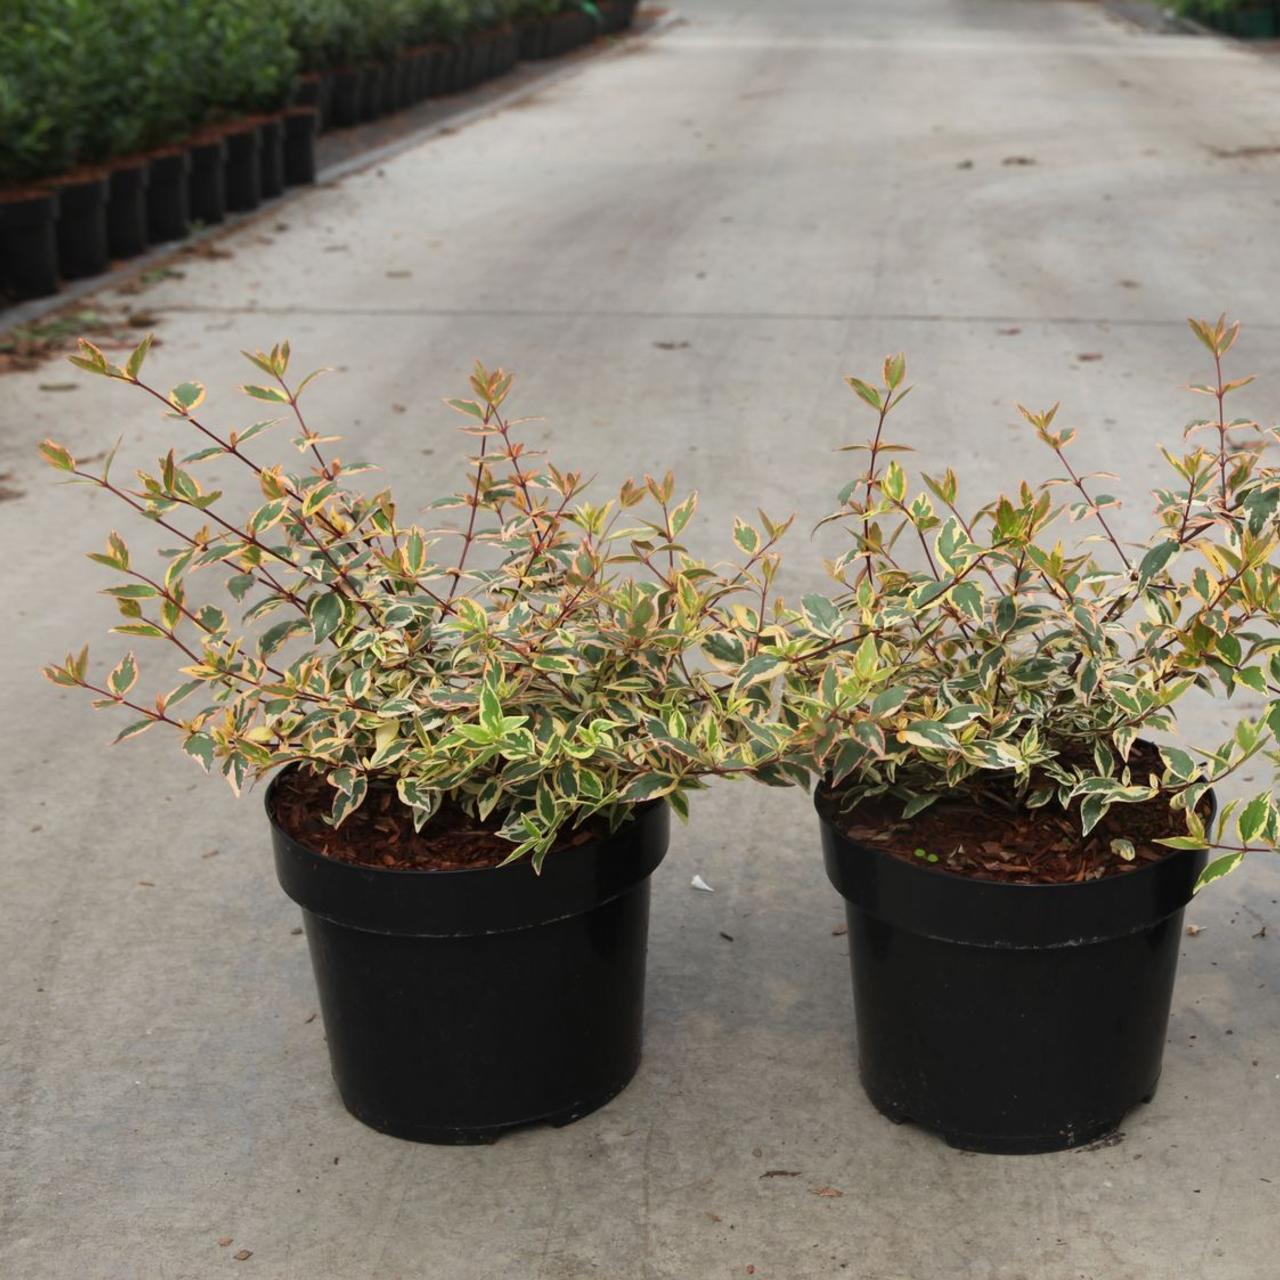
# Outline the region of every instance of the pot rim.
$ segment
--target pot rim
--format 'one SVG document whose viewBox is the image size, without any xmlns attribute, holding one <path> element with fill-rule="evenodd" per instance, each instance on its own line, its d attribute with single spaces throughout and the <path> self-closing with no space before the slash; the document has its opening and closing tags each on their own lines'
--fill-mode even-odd
<svg viewBox="0 0 1280 1280">
<path fill-rule="evenodd" d="M 886 857 L 912 872 L 928 876 L 941 876 L 947 880 L 980 885 L 987 889 L 1010 890 L 1072 890 L 1089 888 L 1110 880 L 1130 881 L 1154 872 L 1176 854 L 1183 853 L 1197 854 L 1209 852 L 1211 845 L 1198 850 L 1169 848 L 1161 858 L 1117 875 L 1079 881 L 1020 883 L 963 875 L 939 865 L 909 861 L 887 850 L 868 844 L 849 836 L 822 811 L 821 802 L 836 794 L 825 777 L 814 788 L 813 805 L 821 823 L 830 828 L 842 840 L 870 854 Z M 1205 793 L 1211 805 L 1210 816 L 1206 826 L 1211 825 L 1217 813 L 1216 794 L 1210 789 Z"/>
<path fill-rule="evenodd" d="M 1021 884 L 981 879 L 910 861 L 847 836 L 818 809 L 826 875 L 849 907 L 898 928 L 941 941 L 983 947 L 1036 950 L 1086 945 L 1144 930 L 1182 910 L 1193 896 L 1195 884 L 1208 859 L 1208 850 L 1171 850 L 1168 855 L 1133 871 L 1080 882 Z M 814 805 L 826 794 L 820 786 Z"/>
<path fill-rule="evenodd" d="M 271 829 L 307 855 L 327 865 L 335 865 L 390 878 L 407 877 L 417 880 L 422 877 L 480 877 L 491 873 L 517 870 L 527 865 L 528 857 L 485 867 L 421 868 L 389 867 L 352 862 L 332 857 L 312 848 L 286 830 L 277 820 L 273 809 L 275 792 L 280 779 L 290 772 L 301 769 L 301 765 L 296 762 L 285 766 L 272 776 L 264 796 L 264 806 Z M 662 797 L 632 806 L 632 815 L 618 829 L 560 851 L 560 855 L 577 853 L 585 855 L 598 853 L 620 833 L 657 807 L 664 806 L 666 802 Z"/>
<path fill-rule="evenodd" d="M 661 799 L 636 806 L 633 817 L 616 831 L 565 850 L 545 863 L 540 876 L 535 876 L 528 858 L 496 867 L 428 870 L 363 866 L 331 858 L 295 840 L 277 823 L 270 807 L 275 778 L 265 796 L 277 875 L 284 892 L 307 912 L 348 928 L 394 936 L 449 937 L 485 935 L 535 927 L 581 914 L 632 890 L 649 876 L 666 855 L 669 839 L 669 806 Z"/>
</svg>

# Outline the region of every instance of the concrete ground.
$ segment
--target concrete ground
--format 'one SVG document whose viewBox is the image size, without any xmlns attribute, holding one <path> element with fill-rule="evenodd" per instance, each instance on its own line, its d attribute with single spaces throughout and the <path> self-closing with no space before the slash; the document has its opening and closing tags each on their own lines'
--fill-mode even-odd
<svg viewBox="0 0 1280 1280">
<path fill-rule="evenodd" d="M 825 880 L 804 795 L 724 786 L 706 796 L 655 878 L 646 1061 L 628 1092 L 572 1128 L 525 1132 L 483 1149 L 423 1148 L 376 1135 L 345 1115 L 332 1088 L 297 911 L 275 887 L 258 798 L 237 802 L 154 733 L 107 754 L 108 723 L 38 680 L 36 666 L 91 637 L 105 662 L 113 610 L 91 593 L 104 577 L 82 557 L 121 516 L 93 494 L 55 487 L 32 453 L 46 433 L 91 456 L 123 433 L 126 458 L 142 464 L 169 447 L 175 426 L 121 389 L 49 365 L 0 386 L 0 536 L 9 604 L 0 914 L 3 940 L 3 1275 L 17 1280 L 182 1277 L 696 1280 L 754 1275 L 762 1280 L 1260 1280 L 1280 1273 L 1280 862 L 1260 858 L 1191 906 L 1161 1091 L 1114 1146 L 1040 1158 L 978 1158 L 876 1116 L 856 1085 L 841 904 Z M 1273 421 L 1280 335 L 1280 69 L 1220 40 L 1142 34 L 1091 4 L 1003 0 L 685 0 L 683 25 L 622 56 L 592 60 L 536 97 L 301 198 L 227 239 L 230 259 L 193 260 L 137 298 L 159 317 L 153 375 L 207 381 L 215 421 L 247 424 L 239 349 L 291 337 L 299 362 L 345 370 L 314 391 L 313 413 L 389 471 L 406 507 L 449 486 L 463 442 L 438 397 L 458 392 L 474 357 L 518 370 L 518 408 L 547 419 L 530 431 L 566 461 L 612 481 L 670 463 L 703 497 L 697 535 L 710 554 L 725 548 L 734 511 L 822 513 L 847 472 L 833 448 L 866 428 L 840 377 L 905 348 L 918 388 L 900 423 L 934 468 L 950 457 L 974 493 L 1045 469 L 1012 405 L 1063 400 L 1089 465 L 1119 471 L 1135 519 L 1157 474 L 1153 453 L 1196 409 L 1179 385 L 1206 372 L 1181 318 L 1228 309 L 1248 322 L 1234 369 L 1262 375 L 1239 406 Z M 817 583 L 816 551 L 795 537 L 790 584 Z"/>
</svg>

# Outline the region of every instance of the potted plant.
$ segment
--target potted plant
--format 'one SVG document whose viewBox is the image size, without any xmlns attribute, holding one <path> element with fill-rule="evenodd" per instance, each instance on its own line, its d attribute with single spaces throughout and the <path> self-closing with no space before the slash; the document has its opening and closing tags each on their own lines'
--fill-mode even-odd
<svg viewBox="0 0 1280 1280">
<path fill-rule="evenodd" d="M 306 422 L 300 401 L 313 376 L 291 383 L 289 344 L 249 356 L 264 382 L 242 389 L 277 418 L 223 435 L 196 417 L 205 389 L 188 381 L 166 393 L 141 380 L 149 338 L 119 367 L 84 340 L 75 364 L 149 394 L 204 446 L 186 456 L 173 449 L 130 484 L 79 462 L 52 440 L 40 447 L 46 461 L 69 479 L 101 489 L 167 532 L 160 568 L 142 567 L 117 532 L 92 558 L 119 577 L 107 590 L 123 616 L 116 633 L 176 649 L 182 683 L 152 700 L 138 695 L 139 661 L 128 652 L 103 676 L 92 674 L 86 650 L 44 670 L 53 684 L 90 690 L 98 705 L 132 713 L 120 740 L 163 726 L 200 767 L 223 774 L 236 791 L 274 771 L 265 797 L 280 882 L 303 909 L 336 1082 L 348 1109 L 372 1127 L 410 1139 L 475 1143 L 536 1119 L 561 1124 L 600 1106 L 629 1082 L 640 1056 L 649 877 L 667 851 L 669 809 L 682 817 L 703 776 L 768 770 L 781 744 L 761 747 L 737 729 L 735 697 L 697 661 L 698 649 L 726 625 L 736 592 L 756 593 L 765 547 L 723 575 L 691 558 L 680 542 L 698 495 L 676 500 L 672 477 L 624 485 L 611 502 L 588 502 L 581 474 L 560 470 L 526 447 L 505 411 L 512 376 L 476 367 L 470 398 L 450 400 L 475 448 L 465 487 L 428 508 L 447 528 L 419 527 L 386 490 L 369 494 L 351 483 L 367 467 L 328 456 L 331 441 Z M 196 471 L 212 461 L 248 475 L 260 495 L 248 515 L 229 513 L 222 492 L 201 486 Z M 255 461 L 263 433 L 287 422 L 307 467 L 299 473 Z M 220 576 L 244 620 L 198 598 L 199 582 Z"/>
<path fill-rule="evenodd" d="M 560 0 L 517 0 L 515 11 L 515 24 L 517 33 L 519 58 L 526 60 L 535 60 L 548 56 L 547 47 L 551 18 L 560 9 Z"/>
<path fill-rule="evenodd" d="M 0 288 L 21 299 L 56 293 L 59 275 L 57 224 L 59 198 L 52 179 L 69 169 L 76 161 L 83 125 L 77 109 L 75 56 L 58 24 L 45 21 L 45 12 L 36 0 L 26 0 L 0 24 Z"/>
<path fill-rule="evenodd" d="M 1276 35 L 1276 12 L 1273 0 L 1176 0 L 1174 7 L 1177 12 L 1216 29 L 1244 39 L 1270 39 Z"/>
<path fill-rule="evenodd" d="M 299 74 L 294 94 L 297 105 L 313 107 L 316 111 L 318 127 L 325 127 L 330 112 L 329 99 L 332 85 L 331 70 L 348 56 L 345 39 L 350 19 L 342 0 L 286 0 L 290 44 L 297 53 Z"/>
<path fill-rule="evenodd" d="M 289 23 L 283 7 L 263 4 L 258 0 L 221 0 L 202 14 L 199 38 L 206 70 L 200 82 L 206 97 L 206 125 L 201 140 L 222 140 L 225 148 L 224 167 L 225 209 L 232 211 L 249 211 L 259 206 L 264 195 L 278 193 L 283 185 L 283 124 L 280 116 L 292 85 L 298 57 L 288 43 Z M 216 191 L 209 205 L 216 211 Z M 266 175 L 268 192 L 262 186 Z"/>
<path fill-rule="evenodd" d="M 815 776 L 826 871 L 847 902 L 861 1079 L 870 1100 L 891 1119 L 916 1121 L 966 1149 L 1001 1152 L 1050 1151 L 1100 1139 L 1157 1088 L 1184 907 L 1196 887 L 1230 870 L 1250 848 L 1275 845 L 1278 813 L 1269 791 L 1225 806 L 1215 825 L 1213 788 L 1270 747 L 1280 723 L 1280 583 L 1275 566 L 1280 469 L 1264 462 L 1257 425 L 1225 417 L 1224 402 L 1250 379 L 1224 380 L 1222 364 L 1239 328 L 1222 321 L 1191 323 L 1214 360 L 1215 380 L 1197 388 L 1214 409 L 1181 450 L 1165 450 L 1171 479 L 1157 491 L 1149 537 L 1135 544 L 1118 537 L 1111 498 L 1072 459 L 1073 432 L 1056 428 L 1056 409 L 1022 413 L 1061 468 L 1053 479 L 989 497 L 965 514 L 952 470 L 932 470 L 912 485 L 885 423 L 907 392 L 901 355 L 885 361 L 882 386 L 849 379 L 877 419 L 859 474 L 843 488 L 833 521 L 849 534 L 848 548 L 831 565 L 839 593 L 807 599 L 802 617 L 761 650 L 784 666 L 783 717 L 793 737 L 790 757 Z M 1267 700 L 1260 718 L 1240 710 L 1227 742 L 1198 750 L 1173 739 L 1179 702 L 1194 689 L 1229 698 L 1239 689 Z M 1078 547 L 1066 538 L 1067 521 L 1091 526 L 1092 538 Z"/>
</svg>

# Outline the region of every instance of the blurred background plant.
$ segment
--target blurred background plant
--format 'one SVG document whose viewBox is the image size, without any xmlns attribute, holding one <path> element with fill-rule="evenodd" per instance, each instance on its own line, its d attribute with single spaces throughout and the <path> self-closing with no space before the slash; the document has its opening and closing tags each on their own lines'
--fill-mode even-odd
<svg viewBox="0 0 1280 1280">
<path fill-rule="evenodd" d="M 196 6 L 180 0 L 6 0 L 0 28 L 0 189 L 21 187 L 75 169 L 181 141 L 197 128 L 245 115 L 279 110 L 289 102 L 296 76 L 360 62 L 389 61 L 409 46 L 437 41 L 458 42 L 470 32 L 501 28 L 513 17 L 542 17 L 582 7 L 573 0 L 209 0 Z"/>
</svg>

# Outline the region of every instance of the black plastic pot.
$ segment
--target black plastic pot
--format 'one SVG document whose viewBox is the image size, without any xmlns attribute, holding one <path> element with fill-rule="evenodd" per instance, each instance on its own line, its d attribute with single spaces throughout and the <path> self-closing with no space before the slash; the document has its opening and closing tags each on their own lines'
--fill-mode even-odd
<svg viewBox="0 0 1280 1280">
<path fill-rule="evenodd" d="M 264 199 L 274 198 L 282 194 L 285 185 L 284 164 L 284 122 L 281 116 L 264 119 L 259 126 L 260 149 L 259 158 L 259 177 L 261 194 Z"/>
<path fill-rule="evenodd" d="M 257 208 L 262 201 L 261 166 L 262 143 L 260 129 L 257 125 L 240 127 L 226 133 L 226 203 L 228 210 L 239 212 L 250 211 Z"/>
<path fill-rule="evenodd" d="M 424 52 L 424 97 L 430 97 L 435 96 L 440 92 L 441 78 L 445 68 L 446 58 L 446 46 L 442 44 L 431 44 Z"/>
<path fill-rule="evenodd" d="M 508 25 L 499 33 L 500 63 L 497 73 L 505 74 L 514 69 L 517 64 L 519 56 L 517 35 L 513 26 Z"/>
<path fill-rule="evenodd" d="M 22 299 L 41 297 L 56 293 L 59 285 L 56 225 L 59 198 L 55 193 L 32 191 L 0 197 L 0 287 L 15 298 Z"/>
<path fill-rule="evenodd" d="M 191 220 L 206 225 L 218 224 L 224 220 L 227 209 L 225 159 L 227 146 L 221 137 L 192 143 L 189 149 L 190 163 L 188 187 L 189 211 Z"/>
<path fill-rule="evenodd" d="M 547 55 L 554 57 L 568 53 L 582 43 L 585 35 L 585 29 L 583 22 L 585 15 L 579 12 L 561 12 L 551 17 L 548 21 L 549 26 Z"/>
<path fill-rule="evenodd" d="M 472 37 L 469 46 L 469 55 L 467 65 L 467 75 L 464 87 L 473 87 L 489 78 L 492 54 L 492 41 L 488 33 L 480 33 Z"/>
<path fill-rule="evenodd" d="M 539 16 L 519 20 L 516 29 L 519 58 L 523 60 L 538 60 L 546 57 L 549 30 L 547 21 Z"/>
<path fill-rule="evenodd" d="M 425 49 L 424 96 L 433 97 L 444 92 L 443 84 L 447 74 L 449 60 L 447 46 L 440 44 L 433 44 Z"/>
<path fill-rule="evenodd" d="M 473 66 L 475 59 L 475 50 L 468 40 L 456 45 L 456 54 L 453 66 L 453 75 L 452 92 L 462 92 L 469 88 L 472 82 Z"/>
<path fill-rule="evenodd" d="M 329 84 L 328 78 L 321 72 L 311 72 L 296 81 L 292 101 L 293 105 L 312 108 L 316 113 L 318 129 L 324 128 L 327 89 Z"/>
<path fill-rule="evenodd" d="M 284 181 L 290 186 L 314 183 L 316 176 L 315 140 L 317 129 L 317 118 L 314 110 L 307 108 L 290 108 L 284 116 L 283 125 L 284 138 L 283 149 Z"/>
<path fill-rule="evenodd" d="M 106 209 L 107 205 L 108 183 L 105 176 L 56 183 L 59 196 L 57 231 L 59 274 L 67 280 L 88 277 L 104 272 L 109 264 Z"/>
<path fill-rule="evenodd" d="M 623 10 L 620 0 L 603 0 L 597 6 L 601 16 L 601 31 L 607 35 L 620 29 L 623 23 Z"/>
<path fill-rule="evenodd" d="M 386 109 L 387 83 L 387 68 L 378 63 L 364 67 L 361 72 L 360 105 L 360 120 L 370 121 L 382 115 Z"/>
<path fill-rule="evenodd" d="M 405 79 L 405 106 L 413 106 L 427 95 L 429 84 L 429 55 L 425 49 L 415 47 L 402 55 Z"/>
<path fill-rule="evenodd" d="M 454 1144 L 491 1142 L 507 1130 L 541 1121 L 561 1126 L 600 1107 L 624 1088 L 637 1070 L 641 1052 L 650 877 L 667 849 L 669 818 L 665 804 L 644 805 L 616 835 L 552 854 L 537 878 L 527 860 L 494 869 L 438 872 L 383 870 L 333 861 L 298 844 L 274 823 L 272 786 L 267 795 L 277 873 L 284 891 L 302 907 L 335 1082 L 347 1110 L 373 1129 L 415 1141 Z"/>
<path fill-rule="evenodd" d="M 147 226 L 149 241 L 157 243 L 183 238 L 188 232 L 190 220 L 189 187 L 192 162 L 190 153 L 185 151 L 152 155 L 149 165 L 149 173 L 146 191 Z"/>
<path fill-rule="evenodd" d="M 399 111 L 409 107 L 415 101 L 415 67 L 411 56 L 402 52 L 388 68 L 388 76 L 392 87 L 390 95 L 392 101 L 389 109 Z"/>
<path fill-rule="evenodd" d="M 1116 1130 L 1128 1111 L 1153 1096 L 1159 1079 L 1186 902 L 1207 859 L 1206 852 L 1178 851 L 1133 871 L 1077 884 L 1016 885 L 974 880 L 854 843 L 825 818 L 830 792 L 820 788 L 817 795 L 827 876 L 846 900 L 861 1083 L 874 1106 L 894 1122 L 912 1121 L 939 1133 L 955 1148 L 993 1153 L 1047 1152 L 1088 1144 Z"/>
<path fill-rule="evenodd" d="M 107 226 L 109 255 L 113 258 L 130 258 L 138 255 L 149 247 L 147 207 L 147 187 L 149 179 L 149 163 L 144 159 L 112 169 L 108 179 Z"/>
<path fill-rule="evenodd" d="M 361 118 L 362 92 L 362 71 L 358 68 L 345 68 L 332 72 L 329 111 L 326 121 L 326 127 L 350 127 L 359 123 Z"/>
</svg>

